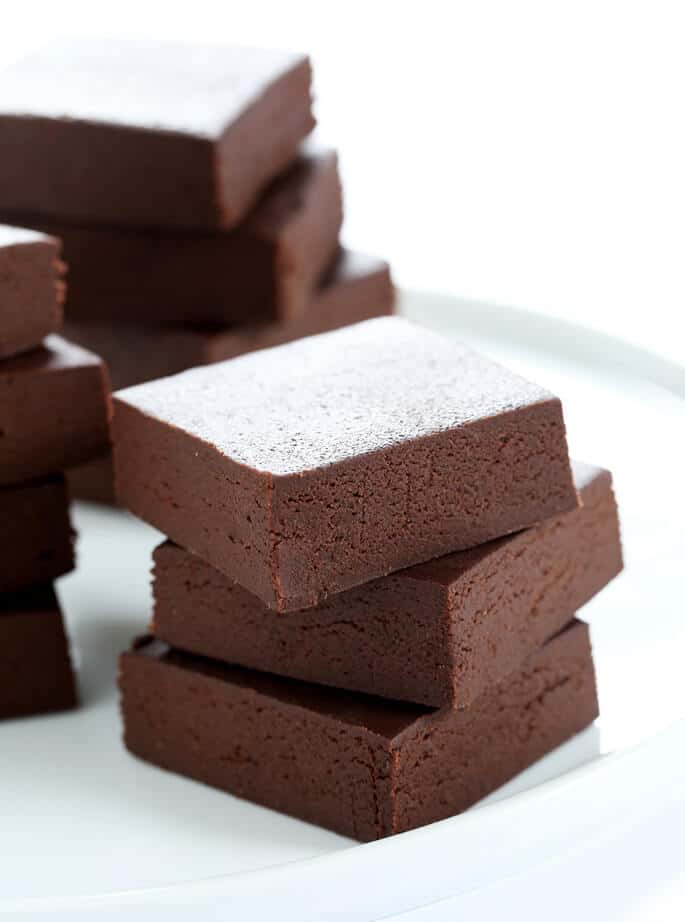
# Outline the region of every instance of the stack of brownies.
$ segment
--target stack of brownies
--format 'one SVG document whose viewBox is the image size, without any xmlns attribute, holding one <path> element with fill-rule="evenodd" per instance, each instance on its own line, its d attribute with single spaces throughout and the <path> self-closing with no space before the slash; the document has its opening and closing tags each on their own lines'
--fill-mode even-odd
<svg viewBox="0 0 685 922">
<path fill-rule="evenodd" d="M 126 744 L 139 758 L 363 841 L 397 833 L 462 811 L 595 720 L 597 701 L 588 631 L 575 612 L 621 570 L 617 512 L 608 471 L 569 462 L 561 404 L 553 395 L 459 344 L 397 318 L 381 318 L 126 389 L 115 396 L 113 435 L 117 485 L 120 501 L 170 538 L 154 551 L 154 615 L 151 635 L 137 640 L 121 659 L 120 680 Z"/>
<path fill-rule="evenodd" d="M 0 546 L 0 718 L 68 708 L 75 703 L 75 688 L 61 613 L 51 582 L 74 567 L 73 541 L 64 471 L 100 456 L 109 443 L 110 398 L 106 370 L 99 358 L 54 334 L 61 327 L 64 286 L 59 244 L 57 240 L 29 230 L 0 225 Z"/>
<path fill-rule="evenodd" d="M 14 65 L 0 80 L 0 217 L 61 237 L 70 268 L 67 336 L 106 358 L 116 389 L 393 311 L 393 290 L 387 263 L 340 249 L 338 240 L 342 219 L 342 200 L 336 153 L 305 140 L 314 127 L 311 102 L 311 69 L 307 56 L 273 51 L 167 44 L 73 41 L 55 44 Z M 108 454 L 70 477 L 73 491 L 84 498 L 111 500 L 111 460 Z"/>
</svg>

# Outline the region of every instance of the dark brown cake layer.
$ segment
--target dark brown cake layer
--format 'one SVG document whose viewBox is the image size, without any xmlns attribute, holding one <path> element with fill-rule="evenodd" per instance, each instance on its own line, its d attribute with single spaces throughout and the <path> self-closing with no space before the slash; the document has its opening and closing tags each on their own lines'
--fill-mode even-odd
<svg viewBox="0 0 685 922">
<path fill-rule="evenodd" d="M 59 472 L 98 457 L 108 450 L 111 412 L 110 386 L 106 367 L 98 356 L 57 336 L 48 336 L 41 347 L 0 363 L 0 484 L 24 482 Z"/>
<path fill-rule="evenodd" d="M 56 596 L 51 586 L 46 585 L 18 592 L 0 595 L 0 719 L 68 709 L 76 705 L 76 689 L 62 615 Z"/>
<path fill-rule="evenodd" d="M 31 212 L 78 220 L 143 226 L 205 228 L 234 226 L 250 209 L 264 185 L 292 161 L 300 143 L 314 126 L 311 108 L 311 68 L 306 56 L 277 51 L 186 44 L 83 39 L 55 42 L 20 61 L 0 74 L 0 210 Z"/>
<path fill-rule="evenodd" d="M 145 639 L 121 657 L 120 677 L 126 746 L 136 755 L 162 767 L 360 840 L 376 839 L 436 821 L 466 809 L 592 722 L 599 713 L 587 626 L 576 622 L 532 655 L 518 672 L 482 694 L 469 709 L 438 711 L 262 674 L 171 650 L 158 640 Z"/>
<path fill-rule="evenodd" d="M 331 597 L 316 608 L 284 615 L 272 611 L 254 596 L 196 556 L 166 541 L 154 551 L 154 617 L 152 630 L 157 638 L 179 649 L 279 675 L 432 706 L 464 707 L 472 703 L 485 688 L 515 671 L 530 654 L 572 620 L 576 611 L 620 572 L 622 565 L 618 517 L 609 472 L 574 462 L 574 478 L 583 504 L 580 508 L 516 534 L 412 568 Z"/>
<path fill-rule="evenodd" d="M 70 525 L 66 485 L 63 476 L 55 476 L 24 484 L 0 488 L 0 546 L 2 550 L 0 557 L 0 592 L 9 592 L 49 582 L 70 571 L 74 567 L 73 533 Z"/>
<path fill-rule="evenodd" d="M 0 360 L 38 346 L 43 338 L 59 329 L 62 322 L 62 306 L 64 298 L 63 267 L 60 258 L 60 241 L 34 231 L 0 224 Z"/>
<path fill-rule="evenodd" d="M 69 268 L 67 314 L 70 320 L 91 323 L 166 325 L 209 323 L 250 323 L 287 320 L 305 311 L 315 290 L 335 254 L 342 217 L 342 200 L 336 156 L 332 151 L 312 151 L 301 155 L 293 166 L 268 187 L 253 210 L 240 225 L 228 232 L 166 231 L 135 230 L 96 225 L 79 225 L 35 214 L 22 216 L 25 224 L 60 236 Z"/>
<path fill-rule="evenodd" d="M 175 374 L 193 367 L 233 358 L 250 352 L 279 345 L 307 336 L 329 331 L 374 317 L 393 313 L 394 291 L 388 263 L 373 257 L 343 250 L 321 285 L 313 294 L 305 310 L 298 316 L 284 322 L 224 326 L 196 324 L 178 328 L 159 328 L 120 324 L 100 324 L 66 321 L 65 335 L 103 357 L 108 365 L 114 390 Z"/>
<path fill-rule="evenodd" d="M 396 318 L 381 318 L 134 387 L 115 394 L 113 434 L 117 495 L 124 506 L 255 594 L 270 607 L 282 611 L 312 607 L 330 595 L 404 568 L 520 529 L 577 507 L 560 401 L 554 396 L 458 343 Z"/>
</svg>

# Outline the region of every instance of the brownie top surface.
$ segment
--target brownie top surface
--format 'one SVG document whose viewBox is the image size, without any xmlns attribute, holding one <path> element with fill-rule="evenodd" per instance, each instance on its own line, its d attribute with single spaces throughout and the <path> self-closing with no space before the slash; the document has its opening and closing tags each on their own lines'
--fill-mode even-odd
<svg viewBox="0 0 685 922">
<path fill-rule="evenodd" d="M 261 96 L 267 87 L 304 60 L 305 56 L 290 52 L 172 42 L 97 40 L 72 39 L 55 42 L 15 63 L 0 74 L 0 114 L 75 120 L 202 136 L 213 137 Z"/>
<path fill-rule="evenodd" d="M 253 693 L 271 698 L 284 705 L 304 708 L 341 723 L 360 728 L 390 740 L 417 720 L 435 712 L 435 710 L 422 705 L 383 699 L 363 693 L 338 689 L 269 674 L 217 661 L 198 655 L 177 651 L 160 641 L 148 636 L 137 639 L 131 652 L 179 669 L 206 676 Z"/>
<path fill-rule="evenodd" d="M 0 249 L 23 245 L 39 243 L 48 243 L 52 242 L 52 238 L 41 233 L 31 230 L 3 224 L 0 224 Z"/>
<path fill-rule="evenodd" d="M 549 393 L 459 343 L 395 317 L 385 317 L 244 356 L 119 391 L 117 401 L 138 409 L 143 414 L 182 430 L 212 446 L 227 458 L 256 470 L 282 476 L 312 470 L 453 429 L 550 399 Z"/>
<path fill-rule="evenodd" d="M 4 360 L 0 364 L 0 380 L 6 376 L 11 376 L 21 373 L 43 373 L 76 368 L 100 366 L 104 363 L 101 358 L 93 353 L 56 335 L 52 334 L 45 338 L 41 347 Z"/>
<path fill-rule="evenodd" d="M 584 462 L 572 460 L 571 463 L 573 477 L 576 489 L 581 494 L 590 488 L 594 483 L 603 478 L 610 479 L 610 474 L 606 469 Z"/>
</svg>

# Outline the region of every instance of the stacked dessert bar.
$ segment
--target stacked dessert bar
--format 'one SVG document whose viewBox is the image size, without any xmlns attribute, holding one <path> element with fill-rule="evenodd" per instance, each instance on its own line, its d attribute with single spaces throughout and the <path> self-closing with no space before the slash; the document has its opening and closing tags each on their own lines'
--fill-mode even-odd
<svg viewBox="0 0 685 922">
<path fill-rule="evenodd" d="M 75 703 L 75 687 L 61 612 L 51 582 L 74 567 L 73 541 L 64 471 L 100 456 L 109 444 L 110 398 L 106 370 L 99 358 L 55 334 L 61 325 L 64 287 L 59 241 L 33 231 L 0 225 L 0 546 L 0 718 L 68 708 Z"/>
<path fill-rule="evenodd" d="M 311 103 L 311 68 L 306 56 L 282 52 L 167 44 L 74 41 L 59 43 L 29 57 L 2 75 L 0 86 L 0 216 L 62 238 L 70 271 L 67 336 L 106 358 L 115 389 L 386 313 L 393 310 L 393 291 L 388 266 L 383 261 L 341 250 L 338 240 L 342 219 L 342 200 L 336 153 L 305 140 L 314 126 Z M 85 498 L 111 500 L 111 460 L 107 455 L 71 475 L 72 489 Z"/>
<path fill-rule="evenodd" d="M 381 318 L 126 389 L 115 395 L 113 438 L 118 495 L 125 506 L 169 536 L 154 552 L 154 613 L 150 636 L 139 638 L 121 658 L 120 679 L 126 745 L 134 754 L 155 764 L 363 841 L 397 833 L 462 811 L 593 721 L 598 711 L 589 633 L 575 612 L 621 570 L 617 512 L 608 471 L 569 462 L 561 404 L 553 395 L 459 344 L 396 318 Z"/>
</svg>

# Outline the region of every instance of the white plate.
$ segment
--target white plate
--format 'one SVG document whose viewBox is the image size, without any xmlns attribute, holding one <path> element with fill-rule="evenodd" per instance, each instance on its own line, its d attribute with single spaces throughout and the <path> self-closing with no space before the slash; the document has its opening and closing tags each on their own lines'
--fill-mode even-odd
<svg viewBox="0 0 685 922">
<path fill-rule="evenodd" d="M 664 798 L 681 789 L 676 758 L 684 739 L 679 728 L 621 758 L 629 747 L 685 716 L 685 672 L 680 663 L 685 632 L 680 565 L 684 548 L 683 437 L 685 430 L 685 372 L 638 349 L 559 321 L 438 296 L 405 295 L 403 311 L 420 322 L 458 335 L 554 390 L 563 398 L 573 456 L 612 468 L 621 510 L 627 572 L 584 610 L 592 625 L 602 710 L 600 722 L 490 798 L 491 803 L 457 818 L 364 847 L 339 836 L 163 772 L 129 757 L 122 747 L 115 689 L 116 655 L 148 622 L 150 551 L 161 536 L 123 513 L 81 504 L 74 514 L 80 535 L 79 570 L 58 585 L 80 667 L 82 707 L 73 713 L 0 724 L 0 916 L 70 920 L 78 913 L 131 920 L 135 907 L 149 919 L 192 919 L 201 906 L 204 918 L 261 919 L 277 909 L 280 919 L 377 919 L 490 883 L 547 855 L 563 853 L 592 829 L 619 829 L 623 813 L 641 787 L 652 790 L 643 809 L 654 801 L 653 766 L 659 764 Z"/>
</svg>

